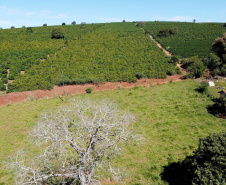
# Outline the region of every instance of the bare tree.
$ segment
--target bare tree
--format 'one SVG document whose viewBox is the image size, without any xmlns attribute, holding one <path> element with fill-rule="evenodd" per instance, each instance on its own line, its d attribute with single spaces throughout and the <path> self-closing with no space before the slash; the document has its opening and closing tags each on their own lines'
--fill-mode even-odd
<svg viewBox="0 0 226 185">
<path fill-rule="evenodd" d="M 87 100 L 78 99 L 59 109 L 43 115 L 41 119 L 30 133 L 34 142 L 38 145 L 44 145 L 44 152 L 34 160 L 30 161 L 28 165 L 23 154 L 19 153 L 11 164 L 16 170 L 16 180 L 17 184 L 64 184 L 68 183 L 85 185 L 90 184 L 95 184 L 99 182 L 95 174 L 98 169 L 104 169 L 110 158 L 122 150 L 118 145 L 123 141 L 127 141 L 135 136 L 133 127 L 134 117 L 129 113 L 120 111 L 115 105 L 107 101 L 95 102 L 91 102 Z M 107 166 L 112 172 L 112 167 Z"/>
</svg>

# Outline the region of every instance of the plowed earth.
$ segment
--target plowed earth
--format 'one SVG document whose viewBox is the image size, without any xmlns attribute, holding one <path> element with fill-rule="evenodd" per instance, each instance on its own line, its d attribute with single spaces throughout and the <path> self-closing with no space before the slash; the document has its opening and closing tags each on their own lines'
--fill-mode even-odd
<svg viewBox="0 0 226 185">
<path fill-rule="evenodd" d="M 111 90 L 119 88 L 129 88 L 137 86 L 149 86 L 151 83 L 152 85 L 166 83 L 173 81 L 171 82 L 180 81 L 182 78 L 186 73 L 185 71 L 182 71 L 182 75 L 167 76 L 167 78 L 165 79 L 141 79 L 139 80 L 135 83 L 119 82 L 115 83 L 109 82 L 101 84 L 94 84 L 74 85 L 68 85 L 64 86 L 64 91 L 65 95 L 73 95 L 82 93 L 86 93 L 86 89 L 90 87 L 93 89 L 93 92 L 108 90 Z M 0 106 L 3 106 L 9 104 L 13 104 L 24 101 L 30 97 L 37 99 L 44 98 L 50 98 L 63 95 L 63 86 L 53 86 L 55 87 L 51 90 L 38 90 L 32 91 L 18 92 L 6 94 L 0 97 Z"/>
</svg>

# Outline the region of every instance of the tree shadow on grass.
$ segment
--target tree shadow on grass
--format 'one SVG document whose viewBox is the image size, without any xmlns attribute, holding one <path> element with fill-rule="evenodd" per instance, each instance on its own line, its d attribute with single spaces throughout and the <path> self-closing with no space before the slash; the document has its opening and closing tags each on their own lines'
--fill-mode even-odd
<svg viewBox="0 0 226 185">
<path fill-rule="evenodd" d="M 173 162 L 175 163 L 171 163 L 166 166 L 164 166 L 164 170 L 163 171 L 160 175 L 162 180 L 163 180 L 169 183 L 169 185 L 188 185 L 190 184 L 188 179 L 189 177 L 187 169 L 187 165 L 183 164 L 180 162 Z"/>
<path fill-rule="evenodd" d="M 208 113 L 209 113 L 215 116 L 216 117 L 224 119 L 226 119 L 226 114 L 224 110 L 220 107 L 219 106 L 219 99 L 213 99 L 211 100 L 215 103 L 212 105 L 207 106 L 207 109 Z"/>
</svg>

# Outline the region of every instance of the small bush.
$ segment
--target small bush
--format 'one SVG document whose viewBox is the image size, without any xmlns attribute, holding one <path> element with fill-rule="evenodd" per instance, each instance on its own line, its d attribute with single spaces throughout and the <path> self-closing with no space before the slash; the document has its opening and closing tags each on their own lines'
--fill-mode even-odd
<svg viewBox="0 0 226 185">
<path fill-rule="evenodd" d="M 6 86 L 0 81 L 0 91 L 5 91 L 6 90 Z"/>
<path fill-rule="evenodd" d="M 139 72 L 134 75 L 137 77 L 135 78 L 140 79 L 144 77 L 144 74 L 140 72 Z"/>
<path fill-rule="evenodd" d="M 33 31 L 34 30 L 30 27 L 28 27 L 26 31 L 28 33 L 32 33 Z"/>
<path fill-rule="evenodd" d="M 170 36 L 170 33 L 168 29 L 161 29 L 158 33 L 158 35 L 156 36 L 162 37 L 166 37 Z"/>
<path fill-rule="evenodd" d="M 170 62 L 173 63 L 178 63 L 179 61 L 179 57 L 174 55 L 174 56 L 171 57 Z"/>
<path fill-rule="evenodd" d="M 86 89 L 86 93 L 92 93 L 92 88 L 90 87 Z"/>
<path fill-rule="evenodd" d="M 64 34 L 62 29 L 60 28 L 53 28 L 52 33 L 52 39 L 63 39 L 64 38 Z"/>
<path fill-rule="evenodd" d="M 209 86 L 208 82 L 204 82 L 206 81 L 202 82 L 201 83 L 196 90 L 201 93 L 207 93 L 208 91 L 208 86 Z"/>
<path fill-rule="evenodd" d="M 170 76 L 176 74 L 176 71 L 173 69 L 168 69 L 166 73 L 166 74 Z"/>
<path fill-rule="evenodd" d="M 178 29 L 175 27 L 173 28 L 172 28 L 169 30 L 170 34 L 174 35 L 178 33 Z"/>
<path fill-rule="evenodd" d="M 2 83 L 7 84 L 8 83 L 8 79 L 4 77 L 2 79 Z"/>
<path fill-rule="evenodd" d="M 175 68 L 176 74 L 182 74 L 182 73 L 179 67 L 177 67 Z"/>
</svg>

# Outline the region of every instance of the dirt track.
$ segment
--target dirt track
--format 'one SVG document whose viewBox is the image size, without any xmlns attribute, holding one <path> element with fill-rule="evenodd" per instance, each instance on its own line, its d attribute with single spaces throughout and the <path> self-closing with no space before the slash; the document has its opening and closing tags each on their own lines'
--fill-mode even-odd
<svg viewBox="0 0 226 185">
<path fill-rule="evenodd" d="M 182 80 L 181 79 L 186 73 L 181 67 L 182 75 L 167 76 L 167 78 L 165 79 L 143 79 L 139 80 L 135 83 L 120 82 L 116 83 L 107 82 L 107 83 L 96 85 L 92 84 L 76 85 L 70 85 L 64 86 L 64 91 L 66 95 L 73 95 L 82 93 L 86 93 L 86 89 L 90 86 L 93 90 L 93 92 L 100 91 L 108 90 L 112 90 L 121 87 L 126 88 L 130 88 L 136 86 L 148 86 L 150 83 L 154 85 L 154 84 L 158 84 L 167 83 L 172 80 L 173 82 L 178 81 Z M 12 104 L 24 101 L 25 100 L 30 97 L 37 99 L 43 98 L 45 97 L 50 98 L 63 95 L 63 87 L 61 86 L 54 86 L 54 87 L 51 91 L 45 90 L 40 90 L 30 91 L 11 93 L 5 95 L 1 97 L 0 98 L 0 106 L 3 106 L 8 104 Z M 172 54 L 163 48 L 152 36 L 153 35 L 149 35 L 152 40 L 156 43 L 158 47 L 163 49 L 167 56 L 172 56 Z M 180 67 L 179 64 L 178 67 Z"/>
<path fill-rule="evenodd" d="M 116 83 L 107 82 L 107 83 L 96 85 L 92 84 L 76 85 L 70 85 L 64 86 L 65 94 L 72 95 L 83 93 L 86 93 L 86 89 L 89 87 L 92 87 L 93 91 L 94 92 L 98 91 L 111 90 L 121 87 L 126 88 L 130 88 L 136 86 L 147 86 L 151 83 L 152 85 L 157 84 L 168 83 L 171 79 L 174 83 L 176 81 L 180 81 L 182 76 L 186 73 L 184 71 L 182 75 L 167 76 L 167 78 L 165 79 L 143 79 L 139 80 L 135 83 L 120 82 Z M 40 90 L 30 91 L 20 92 L 10 93 L 0 97 L 0 106 L 3 106 L 9 104 L 13 104 L 24 101 L 26 99 L 30 97 L 28 96 L 38 99 L 46 97 L 51 98 L 57 96 L 62 96 L 63 92 L 63 87 L 61 86 L 56 86 L 51 90 Z"/>
</svg>

